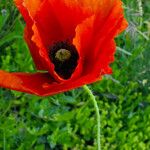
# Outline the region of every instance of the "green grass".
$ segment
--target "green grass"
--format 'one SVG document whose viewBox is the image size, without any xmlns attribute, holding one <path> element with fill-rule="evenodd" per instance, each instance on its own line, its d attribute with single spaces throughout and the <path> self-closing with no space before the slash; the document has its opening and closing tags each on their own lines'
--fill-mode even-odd
<svg viewBox="0 0 150 150">
<path fill-rule="evenodd" d="M 129 28 L 122 34 L 116 38 L 117 46 L 116 58 L 115 62 L 111 65 L 113 69 L 113 74 L 103 78 L 103 80 L 93 84 L 90 87 L 95 95 L 100 109 L 101 117 L 101 130 L 102 150 L 150 150 L 150 64 L 150 0 L 142 0 L 142 9 L 137 2 L 141 0 L 124 0 L 125 14 L 129 24 Z M 56 150 L 96 150 L 96 116 L 94 108 L 87 94 L 81 87 L 77 89 L 53 96 L 44 98 L 5 89 L 0 89 L 0 150 Z M 11 71 L 25 71 L 34 72 L 35 68 L 26 44 L 23 39 L 23 30 L 25 25 L 21 16 L 13 4 L 11 0 L 0 0 L 0 69 Z"/>
</svg>

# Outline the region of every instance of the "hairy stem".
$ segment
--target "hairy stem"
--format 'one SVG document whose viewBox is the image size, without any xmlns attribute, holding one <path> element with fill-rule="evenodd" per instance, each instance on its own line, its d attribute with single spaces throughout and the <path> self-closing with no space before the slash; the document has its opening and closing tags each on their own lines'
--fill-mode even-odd
<svg viewBox="0 0 150 150">
<path fill-rule="evenodd" d="M 87 85 L 84 85 L 83 87 L 84 89 L 89 95 L 94 105 L 95 110 L 96 114 L 97 122 L 97 144 L 98 150 L 101 150 L 101 141 L 100 137 L 101 133 L 100 128 L 100 115 L 98 105 L 96 100 L 95 97 L 92 92 Z"/>
</svg>

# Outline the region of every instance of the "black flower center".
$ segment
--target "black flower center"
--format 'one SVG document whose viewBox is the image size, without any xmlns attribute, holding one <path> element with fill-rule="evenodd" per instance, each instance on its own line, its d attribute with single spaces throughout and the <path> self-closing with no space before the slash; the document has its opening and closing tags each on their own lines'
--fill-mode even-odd
<svg viewBox="0 0 150 150">
<path fill-rule="evenodd" d="M 67 42 L 58 42 L 54 44 L 53 44 L 49 51 L 49 56 L 53 64 L 54 64 L 56 73 L 62 78 L 65 79 L 69 79 L 74 71 L 77 65 L 77 64 L 79 57 L 78 53 L 74 45 L 71 44 Z"/>
</svg>

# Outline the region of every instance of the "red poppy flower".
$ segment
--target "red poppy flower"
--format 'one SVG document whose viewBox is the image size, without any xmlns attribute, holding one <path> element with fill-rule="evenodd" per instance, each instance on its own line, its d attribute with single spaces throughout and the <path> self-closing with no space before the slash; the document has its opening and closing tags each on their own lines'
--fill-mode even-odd
<svg viewBox="0 0 150 150">
<path fill-rule="evenodd" d="M 0 86 L 3 87 L 15 90 L 43 96 L 50 95 L 65 91 L 87 84 L 94 82 L 101 79 L 102 75 L 111 73 L 111 69 L 109 65 L 114 59 L 115 47 L 116 49 L 114 38 L 127 27 L 127 23 L 124 18 L 122 4 L 121 0 L 51 0 L 15 0 L 16 5 L 23 16 L 26 23 L 26 26 L 24 35 L 37 69 L 38 70 L 44 70 L 48 72 L 38 72 L 33 74 L 29 73 L 11 73 L 1 70 L 0 73 Z"/>
</svg>

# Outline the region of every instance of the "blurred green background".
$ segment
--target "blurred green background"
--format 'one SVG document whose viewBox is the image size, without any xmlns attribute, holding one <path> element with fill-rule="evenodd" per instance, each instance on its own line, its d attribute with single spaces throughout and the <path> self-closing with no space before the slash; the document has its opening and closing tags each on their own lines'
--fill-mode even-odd
<svg viewBox="0 0 150 150">
<path fill-rule="evenodd" d="M 140 0 L 123 0 L 124 4 L 125 12 L 126 17 L 129 23 L 129 27 L 126 31 L 116 38 L 117 46 L 116 58 L 115 62 L 111 65 L 114 71 L 112 75 L 106 75 L 102 81 L 89 85 L 95 95 L 100 109 L 101 117 L 101 129 L 102 133 L 101 137 L 102 141 L 102 150 L 150 150 L 150 0 L 143 0 L 140 7 Z M 93 105 L 85 91 L 81 88 L 46 98 L 44 98 L 0 88 L 0 150 L 96 150 L 96 117 Z M 23 31 L 25 24 L 21 16 L 11 0 L 0 0 L 0 69 L 11 71 L 25 71 L 34 72 L 35 70 L 28 48 L 23 39 Z"/>
</svg>

